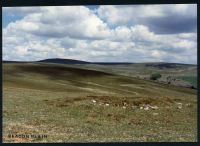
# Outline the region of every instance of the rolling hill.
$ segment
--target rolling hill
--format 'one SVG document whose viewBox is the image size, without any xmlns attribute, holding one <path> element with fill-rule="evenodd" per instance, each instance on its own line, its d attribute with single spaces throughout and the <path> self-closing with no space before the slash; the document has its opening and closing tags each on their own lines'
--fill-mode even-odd
<svg viewBox="0 0 200 146">
<path fill-rule="evenodd" d="M 106 65 L 92 64 L 69 64 L 34 62 L 24 64 L 17 62 L 13 63 L 3 63 L 3 141 L 8 142 L 16 142 L 22 140 L 18 138 L 12 139 L 6 138 L 9 133 L 23 134 L 24 133 L 45 134 L 49 135 L 47 139 L 24 139 L 25 142 L 103 142 L 135 141 L 197 141 L 197 91 L 193 89 L 178 87 L 135 77 L 127 74 L 126 70 L 136 72 L 136 67 L 140 72 L 145 64 L 117 65 L 110 68 Z M 116 71 L 125 71 L 125 75 Z M 149 67 L 147 73 L 153 68 Z"/>
<path fill-rule="evenodd" d="M 158 62 L 137 63 L 123 62 L 90 62 L 78 60 L 69 59 L 55 58 L 50 58 L 52 59 L 48 59 L 37 61 L 31 61 L 27 62 L 25 61 L 22 62 L 18 61 L 3 61 L 3 63 L 30 63 L 51 64 L 64 64 L 70 66 L 74 68 L 91 69 L 93 70 L 106 72 L 109 73 L 128 76 L 133 77 L 138 77 L 144 79 L 145 79 L 149 78 L 151 74 L 156 73 L 162 74 L 161 82 L 169 83 L 166 78 L 169 76 L 176 80 L 176 82 L 173 82 L 173 85 L 189 87 L 193 88 L 197 88 L 197 65 L 189 64 L 174 63 Z"/>
</svg>

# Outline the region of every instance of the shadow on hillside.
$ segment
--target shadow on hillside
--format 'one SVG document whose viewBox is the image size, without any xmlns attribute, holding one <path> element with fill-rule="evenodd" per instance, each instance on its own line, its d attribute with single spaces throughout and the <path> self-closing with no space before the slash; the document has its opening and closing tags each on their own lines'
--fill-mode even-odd
<svg viewBox="0 0 200 146">
<path fill-rule="evenodd" d="M 25 72 L 36 73 L 49 76 L 52 79 L 62 79 L 68 77 L 98 77 L 112 75 L 112 74 L 107 73 L 99 71 L 89 70 L 76 68 L 70 67 L 56 66 L 38 65 L 40 66 L 30 65 L 32 66 L 28 65 L 30 66 L 19 66 L 19 69 Z"/>
</svg>

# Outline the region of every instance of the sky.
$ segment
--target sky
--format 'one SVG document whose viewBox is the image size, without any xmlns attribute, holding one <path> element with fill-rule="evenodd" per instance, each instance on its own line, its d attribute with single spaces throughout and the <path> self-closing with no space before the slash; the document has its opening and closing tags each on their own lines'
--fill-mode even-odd
<svg viewBox="0 0 200 146">
<path fill-rule="evenodd" d="M 28 61 L 33 61 L 51 58 L 62 58 L 96 62 L 168 62 L 192 64 L 197 64 L 197 4 L 165 4 L 163 5 L 117 5 L 83 6 L 31 7 L 3 7 L 3 60 Z"/>
</svg>

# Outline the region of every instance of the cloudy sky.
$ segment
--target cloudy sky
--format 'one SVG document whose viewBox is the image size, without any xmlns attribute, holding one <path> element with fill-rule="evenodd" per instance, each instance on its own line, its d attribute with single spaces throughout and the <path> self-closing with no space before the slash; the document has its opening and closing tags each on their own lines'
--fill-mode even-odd
<svg viewBox="0 0 200 146">
<path fill-rule="evenodd" d="M 197 64 L 197 4 L 172 4 L 170 5 L 147 5 L 95 6 L 73 6 L 51 7 L 13 7 L 3 8 L 3 60 L 33 61 L 50 58 L 67 58 L 88 61 L 107 62 L 171 62 Z"/>
</svg>

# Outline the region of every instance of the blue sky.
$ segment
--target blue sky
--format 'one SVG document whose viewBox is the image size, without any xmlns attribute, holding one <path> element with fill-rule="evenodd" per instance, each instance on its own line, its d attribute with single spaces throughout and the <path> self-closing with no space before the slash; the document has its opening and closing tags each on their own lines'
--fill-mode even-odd
<svg viewBox="0 0 200 146">
<path fill-rule="evenodd" d="M 7 13 L 5 13 L 4 15 L 3 13 L 3 18 L 2 23 L 3 21 L 3 28 L 5 28 L 9 23 L 14 22 L 17 20 L 24 18 L 21 16 L 15 15 L 11 15 Z"/>
<path fill-rule="evenodd" d="M 135 5 L 111 6 L 74 6 L 52 7 L 21 7 L 3 8 L 3 60 L 23 60 L 27 61 L 32 60 L 37 60 L 49 58 L 66 58 L 90 61 L 106 61 L 111 62 L 115 61 L 126 62 L 172 62 L 197 64 L 197 22 L 197 6 L 194 4 L 179 4 L 175 5 L 172 4 L 168 5 Z"/>
<path fill-rule="evenodd" d="M 4 10 L 3 13 L 4 11 L 3 16 L 2 14 L 3 18 L 2 22 L 3 24 L 3 28 L 5 28 L 10 22 L 14 22 L 14 21 L 22 19 L 24 15 L 20 13 L 20 14 L 15 13 L 17 14 L 9 13 L 11 12 L 7 11 L 5 12 Z M 87 5 L 85 6 L 92 10 L 98 9 L 99 6 L 97 5 Z"/>
</svg>

